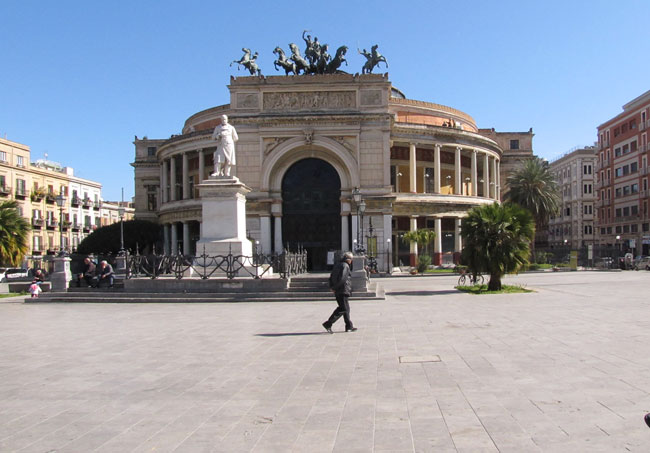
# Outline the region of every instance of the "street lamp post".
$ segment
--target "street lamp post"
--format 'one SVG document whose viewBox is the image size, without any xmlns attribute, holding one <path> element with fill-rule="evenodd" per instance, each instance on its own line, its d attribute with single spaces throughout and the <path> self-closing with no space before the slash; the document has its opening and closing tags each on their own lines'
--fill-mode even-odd
<svg viewBox="0 0 650 453">
<path fill-rule="evenodd" d="M 388 257 L 387 262 L 387 274 L 391 274 L 392 267 L 391 254 L 391 238 L 387 238 L 386 240 L 387 244 L 387 253 Z"/>
<path fill-rule="evenodd" d="M 66 198 L 61 191 L 55 199 L 56 203 L 59 208 L 60 214 L 59 218 L 60 234 L 60 250 L 58 256 L 62 257 L 66 256 L 66 252 L 64 248 L 63 241 L 63 208 L 66 202 Z"/>
<path fill-rule="evenodd" d="M 123 187 L 122 189 L 122 201 L 118 207 L 118 214 L 120 218 L 120 249 L 118 254 L 122 257 L 125 253 L 124 244 L 123 221 L 124 216 L 125 212 L 125 209 L 123 205 L 124 200 L 123 191 Z"/>
<path fill-rule="evenodd" d="M 354 252 L 357 254 L 362 254 L 366 252 L 363 246 L 363 215 L 365 211 L 366 207 L 365 201 L 362 199 L 361 190 L 356 186 L 352 193 L 353 199 L 356 206 L 358 223 L 357 228 L 357 233 L 356 246 Z"/>
</svg>

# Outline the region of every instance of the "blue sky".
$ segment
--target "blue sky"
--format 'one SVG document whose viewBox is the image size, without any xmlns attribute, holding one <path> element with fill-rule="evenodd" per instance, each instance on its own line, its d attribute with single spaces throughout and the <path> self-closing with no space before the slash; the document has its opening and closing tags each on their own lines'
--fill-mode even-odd
<svg viewBox="0 0 650 453">
<path fill-rule="evenodd" d="M 388 60 L 390 81 L 410 98 L 456 107 L 474 117 L 480 127 L 493 127 L 500 131 L 534 131 L 534 152 L 550 160 L 577 145 L 593 144 L 597 126 L 620 112 L 622 105 L 650 89 L 649 31 L 650 2 L 637 0 L 623 2 L 593 1 L 439 1 L 365 2 L 332 0 L 327 2 L 197 1 L 63 1 L 0 0 L 0 62 L 0 136 L 31 146 L 33 161 L 48 153 L 50 159 L 75 168 L 76 175 L 103 183 L 105 199 L 118 200 L 123 186 L 127 199 L 133 195 L 133 135 L 163 138 L 179 133 L 186 118 L 198 111 L 229 102 L 227 84 L 231 75 L 246 75 L 228 64 L 241 56 L 242 46 L 260 52 L 258 60 L 264 74 L 275 75 L 272 50 L 278 45 L 286 49 L 291 41 L 304 46 L 300 35 L 305 28 L 333 49 L 344 44 L 350 47 L 348 72 L 359 72 L 364 59 L 353 50 L 377 44 Z"/>
</svg>

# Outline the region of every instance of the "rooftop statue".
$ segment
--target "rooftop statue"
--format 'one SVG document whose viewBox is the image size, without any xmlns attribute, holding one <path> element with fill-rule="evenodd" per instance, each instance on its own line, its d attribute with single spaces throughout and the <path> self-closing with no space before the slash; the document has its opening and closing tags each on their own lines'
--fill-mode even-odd
<svg viewBox="0 0 650 453">
<path fill-rule="evenodd" d="M 378 66 L 379 62 L 384 62 L 388 69 L 388 64 L 384 56 L 377 52 L 378 44 L 371 47 L 371 52 L 367 52 L 365 48 L 363 51 L 358 49 L 359 54 L 363 55 L 367 59 L 366 63 L 362 66 L 362 74 L 371 73 L 374 67 Z"/>
<path fill-rule="evenodd" d="M 261 71 L 257 65 L 256 60 L 258 56 L 258 52 L 255 52 L 251 57 L 251 50 L 247 48 L 241 48 L 244 54 L 240 60 L 236 60 L 231 63 L 230 66 L 235 63 L 238 64 L 238 70 L 240 66 L 244 66 L 249 71 L 251 75 L 261 76 Z"/>
<path fill-rule="evenodd" d="M 279 57 L 274 61 L 274 66 L 276 70 L 278 70 L 278 66 L 282 67 L 285 71 L 285 75 L 290 75 L 288 74 L 292 73 L 297 76 L 298 72 L 297 67 L 295 63 L 286 57 L 285 53 L 282 48 L 276 47 L 273 52 Z"/>
</svg>

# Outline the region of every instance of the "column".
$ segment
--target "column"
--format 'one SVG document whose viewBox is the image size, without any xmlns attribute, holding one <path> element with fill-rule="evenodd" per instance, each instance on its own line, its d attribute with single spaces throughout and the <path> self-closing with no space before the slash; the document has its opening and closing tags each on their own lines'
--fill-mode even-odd
<svg viewBox="0 0 650 453">
<path fill-rule="evenodd" d="M 199 149 L 197 150 L 198 154 L 199 168 L 198 184 L 202 184 L 201 183 L 205 178 L 205 156 L 203 152 L 203 149 Z"/>
<path fill-rule="evenodd" d="M 441 186 L 440 181 L 441 176 L 440 161 L 440 154 L 441 146 L 436 144 L 434 147 L 434 175 L 435 173 L 434 182 L 434 193 L 440 194 L 440 190 Z"/>
<path fill-rule="evenodd" d="M 435 236 L 434 245 L 434 265 L 438 265 L 438 266 L 442 264 L 442 237 L 441 218 L 435 218 L 434 223 Z"/>
<path fill-rule="evenodd" d="M 282 228 L 282 218 L 281 214 L 274 216 L 275 229 L 274 236 L 274 249 L 275 253 L 280 254 L 283 252 Z"/>
<path fill-rule="evenodd" d="M 163 160 L 162 163 L 161 189 L 162 202 L 165 203 L 169 201 L 168 197 L 169 193 L 167 189 L 168 183 L 169 160 Z"/>
<path fill-rule="evenodd" d="M 178 244 L 177 227 L 175 223 L 171 223 L 170 225 L 171 231 L 171 254 L 175 256 L 178 252 Z"/>
<path fill-rule="evenodd" d="M 418 247 L 416 242 L 410 242 L 410 265 L 414 267 L 417 266 Z M 411 216 L 410 221 L 410 231 L 417 231 L 417 216 Z"/>
<path fill-rule="evenodd" d="M 191 198 L 189 192 L 189 172 L 188 153 L 184 152 L 182 155 L 182 199 L 187 199 Z"/>
<path fill-rule="evenodd" d="M 478 154 L 477 150 L 472 150 L 471 163 L 471 196 L 477 196 L 478 190 L 477 179 L 478 181 L 477 172 L 477 154 Z"/>
<path fill-rule="evenodd" d="M 409 183 L 410 181 L 409 188 L 410 193 L 417 193 L 417 173 L 416 168 L 417 170 L 416 159 L 416 144 L 410 144 L 409 147 Z"/>
<path fill-rule="evenodd" d="M 485 197 L 489 197 L 489 178 L 490 180 L 489 173 L 489 157 L 487 153 L 484 154 L 483 175 L 483 196 Z"/>
<path fill-rule="evenodd" d="M 261 252 L 264 254 L 270 254 L 272 250 L 271 225 L 271 219 L 270 215 L 264 215 L 260 216 L 260 220 L 261 236 L 260 234 Z"/>
<path fill-rule="evenodd" d="M 170 255 L 170 249 L 171 251 L 170 244 L 171 239 L 170 236 L 170 224 L 164 224 L 163 231 L 164 235 L 163 244 L 163 253 L 166 255 Z"/>
<path fill-rule="evenodd" d="M 462 250 L 462 238 L 460 233 L 461 225 L 461 218 L 455 218 L 455 236 L 454 257 L 454 261 L 457 265 L 460 261 L 460 257 Z"/>
<path fill-rule="evenodd" d="M 170 160 L 170 197 L 169 201 L 176 201 L 177 197 L 176 196 L 176 161 L 174 157 L 173 156 Z"/>
<path fill-rule="evenodd" d="M 497 161 L 497 171 L 495 176 L 497 181 L 497 186 L 496 184 L 497 190 L 497 198 L 500 202 L 501 198 L 501 192 L 500 165 L 500 161 Z"/>
<path fill-rule="evenodd" d="M 497 163 L 496 158 L 492 158 L 492 187 L 491 194 L 492 198 L 497 199 L 497 183 L 498 185 L 497 179 L 498 181 L 497 174 Z"/>
<path fill-rule="evenodd" d="M 349 221 L 348 223 L 349 214 L 345 213 L 346 214 L 341 214 L 341 250 L 346 251 L 348 250 L 350 242 L 349 231 Z"/>
<path fill-rule="evenodd" d="M 183 255 L 190 255 L 191 251 L 190 244 L 190 226 L 188 221 L 184 221 L 183 223 L 182 221 L 183 231 Z"/>
<path fill-rule="evenodd" d="M 352 236 L 352 252 L 356 254 L 355 250 L 358 245 L 357 241 L 360 240 L 360 234 L 358 237 L 357 235 L 359 228 L 359 218 L 360 217 L 355 214 L 351 216 Z"/>
<path fill-rule="evenodd" d="M 455 181 L 454 194 L 462 194 L 461 173 L 461 148 L 457 147 L 455 150 L 455 167 L 454 165 L 455 173 Z"/>
</svg>

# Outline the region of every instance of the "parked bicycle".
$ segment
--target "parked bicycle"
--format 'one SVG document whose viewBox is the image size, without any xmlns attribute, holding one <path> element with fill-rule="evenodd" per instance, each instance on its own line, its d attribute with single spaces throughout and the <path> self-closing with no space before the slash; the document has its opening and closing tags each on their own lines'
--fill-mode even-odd
<svg viewBox="0 0 650 453">
<path fill-rule="evenodd" d="M 480 285 L 484 284 L 484 279 L 483 275 L 479 273 L 473 274 L 463 269 L 460 276 L 458 280 L 458 286 L 464 286 L 480 284 Z"/>
</svg>

